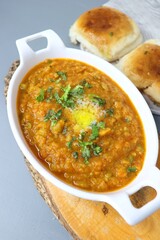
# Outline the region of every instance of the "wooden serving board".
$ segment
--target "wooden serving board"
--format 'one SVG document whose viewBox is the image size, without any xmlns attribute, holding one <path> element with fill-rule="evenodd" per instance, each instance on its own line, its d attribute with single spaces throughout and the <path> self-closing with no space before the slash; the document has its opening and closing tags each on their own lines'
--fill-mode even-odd
<svg viewBox="0 0 160 240">
<path fill-rule="evenodd" d="M 54 214 L 73 237 L 73 239 L 78 240 L 146 240 L 160 240 L 160 229 L 159 225 L 160 221 L 160 209 L 142 222 L 134 226 L 129 226 L 116 211 L 109 204 L 81 199 L 77 197 L 71 195 L 59 189 L 53 185 L 41 176 L 33 167 L 25 157 L 25 161 L 34 181 L 35 185 L 39 192 Z M 148 187 L 146 187 L 135 194 L 131 196 L 131 200 L 134 206 L 139 207 L 151 199 L 155 197 L 155 190 Z M 19 61 L 15 61 L 12 65 L 7 76 L 5 78 L 5 94 L 7 97 L 7 91 L 10 80 L 14 72 L 19 65 Z M 159 155 L 157 165 L 160 169 L 160 153 Z"/>
</svg>

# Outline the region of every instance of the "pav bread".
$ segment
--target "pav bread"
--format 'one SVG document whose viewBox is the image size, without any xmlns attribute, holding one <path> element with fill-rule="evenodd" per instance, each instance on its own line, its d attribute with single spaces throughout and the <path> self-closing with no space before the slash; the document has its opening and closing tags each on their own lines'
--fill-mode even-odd
<svg viewBox="0 0 160 240">
<path fill-rule="evenodd" d="M 141 43 L 143 39 L 139 28 L 135 22 L 129 17 L 125 14 L 116 9 L 104 6 L 102 6 L 90 10 L 82 14 L 74 23 L 70 28 L 69 32 L 69 36 L 72 43 L 77 44 L 79 41 L 81 48 L 101 57 L 109 61 L 113 61 L 118 59 L 126 54 L 132 50 L 136 47 Z"/>
<path fill-rule="evenodd" d="M 134 50 L 122 58 L 117 65 L 118 68 L 134 83 L 136 87 L 143 91 L 154 101 L 158 103 L 160 103 L 160 40 L 158 39 L 151 39 L 142 44 Z"/>
</svg>

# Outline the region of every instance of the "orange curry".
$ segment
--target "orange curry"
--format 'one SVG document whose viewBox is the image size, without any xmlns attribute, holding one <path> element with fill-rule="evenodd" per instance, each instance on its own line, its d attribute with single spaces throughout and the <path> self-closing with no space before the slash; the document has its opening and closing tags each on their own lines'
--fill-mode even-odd
<svg viewBox="0 0 160 240">
<path fill-rule="evenodd" d="M 47 59 L 39 64 L 29 71 L 20 84 L 17 102 L 17 109 L 21 128 L 25 137 L 33 152 L 46 167 L 56 176 L 66 182 L 76 187 L 91 191 L 105 192 L 116 190 L 125 186 L 133 180 L 142 168 L 145 155 L 145 138 L 143 126 L 139 116 L 126 93 L 111 79 L 105 74 L 99 70 L 85 63 L 70 59 L 62 59 Z"/>
</svg>

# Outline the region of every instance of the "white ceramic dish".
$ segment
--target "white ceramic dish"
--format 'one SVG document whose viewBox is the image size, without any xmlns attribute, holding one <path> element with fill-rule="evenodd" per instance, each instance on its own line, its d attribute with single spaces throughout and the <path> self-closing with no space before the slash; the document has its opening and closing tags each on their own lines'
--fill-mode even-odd
<svg viewBox="0 0 160 240">
<path fill-rule="evenodd" d="M 47 30 L 18 40 L 16 42 L 20 57 L 20 65 L 14 74 L 9 85 L 7 101 L 7 107 L 9 122 L 15 138 L 21 150 L 36 170 L 48 180 L 61 189 L 76 196 L 86 199 L 106 202 L 112 205 L 130 225 L 136 224 L 151 214 L 159 208 L 160 208 L 160 171 L 155 165 L 157 160 L 158 150 L 158 138 L 156 126 L 153 117 L 149 108 L 143 97 L 136 88 L 122 73 L 109 63 L 98 57 L 83 51 L 65 47 L 62 41 L 56 33 L 51 30 Z M 59 57 L 75 59 L 85 62 L 99 69 L 105 73 L 121 86 L 121 87 L 129 96 L 136 108 L 142 120 L 144 127 L 146 138 L 146 147 L 147 149 L 146 156 L 143 168 L 135 180 L 125 187 L 117 191 L 106 193 L 97 193 L 80 190 L 68 185 L 57 178 L 47 170 L 43 166 L 31 151 L 24 138 L 19 125 L 16 106 L 16 98 L 19 85 L 24 76 L 33 66 L 47 58 L 59 58 Z M 139 209 L 136 208 L 131 204 L 129 196 L 144 186 L 152 186 L 157 192 L 156 197 L 151 201 Z M 35 52 L 29 47 L 28 42 L 43 37 L 47 38 L 47 48 Z"/>
<path fill-rule="evenodd" d="M 160 115 L 160 106 L 159 106 L 155 103 L 145 94 L 143 94 L 143 96 L 148 104 L 148 105 L 150 108 L 153 114 Z"/>
</svg>

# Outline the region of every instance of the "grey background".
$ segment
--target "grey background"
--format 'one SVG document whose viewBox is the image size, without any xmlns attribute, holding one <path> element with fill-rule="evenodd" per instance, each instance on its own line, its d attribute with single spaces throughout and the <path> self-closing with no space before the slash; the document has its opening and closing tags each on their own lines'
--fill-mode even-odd
<svg viewBox="0 0 160 240">
<path fill-rule="evenodd" d="M 31 239 L 44 240 L 71 240 L 72 238 L 56 219 L 34 186 L 33 181 L 24 162 L 23 156 L 16 143 L 11 132 L 7 117 L 5 100 L 3 92 L 4 92 L 4 78 L 7 73 L 10 66 L 13 61 L 19 59 L 19 56 L 16 47 L 15 40 L 47 29 L 54 29 L 63 40 L 66 46 L 70 47 L 74 47 L 70 42 L 68 35 L 68 31 L 70 26 L 81 13 L 93 7 L 104 4 L 108 0 L 44 0 L 26 0 L 28 1 L 20 0 L 1 0 L 0 3 L 0 151 L 1 154 L 0 159 L 0 240 L 27 240 Z M 154 116 L 158 127 L 160 132 L 160 117 Z"/>
</svg>

